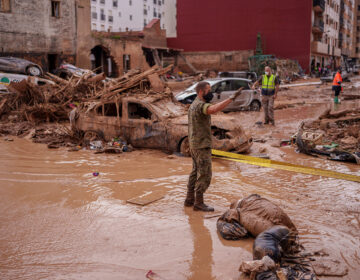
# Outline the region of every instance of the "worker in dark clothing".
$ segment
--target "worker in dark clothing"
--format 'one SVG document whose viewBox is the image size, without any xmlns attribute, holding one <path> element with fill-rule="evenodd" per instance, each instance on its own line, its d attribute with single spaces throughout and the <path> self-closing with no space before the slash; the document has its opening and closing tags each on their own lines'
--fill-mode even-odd
<svg viewBox="0 0 360 280">
<path fill-rule="evenodd" d="M 342 88 L 341 85 L 342 81 L 341 72 L 341 68 L 339 68 L 333 80 L 333 84 L 332 89 L 335 93 L 334 99 L 334 103 L 337 104 L 339 103 L 339 96 Z"/>
<path fill-rule="evenodd" d="M 266 66 L 265 69 L 265 75 L 263 75 L 256 81 L 252 87 L 253 91 L 257 85 L 261 84 L 262 88 L 261 90 L 263 109 L 264 107 L 264 124 L 269 124 L 269 122 L 273 125 L 275 125 L 274 114 L 274 100 L 276 99 L 279 88 L 280 81 L 279 80 L 276 76 L 272 74 L 271 69 L 270 67 Z"/>
<path fill-rule="evenodd" d="M 188 127 L 190 151 L 193 162 L 193 167 L 188 182 L 186 199 L 184 203 L 185 206 L 192 207 L 196 211 L 214 211 L 214 208 L 209 206 L 204 203 L 203 195 L 209 186 L 211 181 L 212 174 L 211 153 L 212 136 L 211 131 L 211 114 L 214 114 L 222 110 L 232 102 L 240 95 L 242 88 L 234 93 L 227 99 L 219 103 L 213 105 L 209 103 L 213 98 L 209 82 L 199 82 L 196 87 L 197 96 L 188 111 Z"/>
</svg>

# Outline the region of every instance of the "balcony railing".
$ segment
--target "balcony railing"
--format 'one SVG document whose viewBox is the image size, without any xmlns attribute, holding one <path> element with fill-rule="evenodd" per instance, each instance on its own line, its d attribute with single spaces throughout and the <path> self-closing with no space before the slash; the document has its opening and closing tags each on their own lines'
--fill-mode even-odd
<svg viewBox="0 0 360 280">
<path fill-rule="evenodd" d="M 324 31 L 324 22 L 321 20 L 316 20 L 313 24 L 313 32 L 318 33 L 323 33 Z"/>
<path fill-rule="evenodd" d="M 317 12 L 324 12 L 325 10 L 325 0 L 313 0 L 313 9 Z"/>
</svg>

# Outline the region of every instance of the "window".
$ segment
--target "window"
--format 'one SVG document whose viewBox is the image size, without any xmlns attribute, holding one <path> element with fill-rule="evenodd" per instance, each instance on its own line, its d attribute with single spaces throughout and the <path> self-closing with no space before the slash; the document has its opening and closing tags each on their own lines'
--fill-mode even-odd
<svg viewBox="0 0 360 280">
<path fill-rule="evenodd" d="M 60 16 L 60 2 L 58 1 L 51 1 L 51 13 L 52 17 L 54 17 L 59 18 Z"/>
<path fill-rule="evenodd" d="M 105 25 L 101 25 L 101 31 L 105 31 Z"/>
<path fill-rule="evenodd" d="M 238 80 L 233 80 L 232 83 L 232 90 L 237 90 L 241 87 L 243 87 L 245 89 L 249 89 L 249 85 L 246 81 Z"/>
<path fill-rule="evenodd" d="M 129 17 L 130 21 L 132 21 L 132 17 L 133 18 L 131 14 Z"/>
<path fill-rule="evenodd" d="M 148 10 L 144 9 L 144 15 L 147 15 L 147 11 Z"/>
<path fill-rule="evenodd" d="M 97 27 L 96 23 L 93 23 L 92 26 L 92 30 L 96 30 L 97 28 Z"/>
<path fill-rule="evenodd" d="M 113 22 L 113 16 L 108 16 L 108 20 L 109 22 Z"/>
<path fill-rule="evenodd" d="M 166 0 L 162 0 L 162 4 L 164 4 L 164 1 Z"/>
<path fill-rule="evenodd" d="M 0 0 L 0 12 L 11 12 L 11 9 L 10 0 Z"/>
<path fill-rule="evenodd" d="M 117 108 L 115 103 L 106 103 L 108 104 L 104 104 L 104 116 L 113 117 L 117 117 Z"/>
<path fill-rule="evenodd" d="M 161 0 L 159 0 L 158 3 L 158 5 L 161 5 Z"/>
<path fill-rule="evenodd" d="M 103 114 L 103 105 L 100 105 L 100 106 L 96 108 L 96 112 L 97 114 L 102 116 Z"/>
<path fill-rule="evenodd" d="M 92 12 L 92 17 L 93 19 L 97 19 L 97 13 L 96 12 Z"/>
<path fill-rule="evenodd" d="M 153 3 L 156 4 L 157 4 L 157 0 L 153 0 Z"/>
<path fill-rule="evenodd" d="M 118 7 L 118 1 L 117 0 L 113 0 L 113 7 Z"/>
<path fill-rule="evenodd" d="M 101 5 L 102 4 L 105 4 L 105 0 L 100 0 Z"/>
<path fill-rule="evenodd" d="M 123 71 L 126 72 L 130 70 L 130 56 L 131 55 L 125 54 L 123 56 Z"/>
<path fill-rule="evenodd" d="M 224 58 L 225 58 L 225 62 L 232 62 L 233 58 L 233 56 L 231 55 L 225 55 Z"/>
<path fill-rule="evenodd" d="M 136 103 L 128 103 L 128 115 L 129 119 L 146 119 L 151 120 L 151 116 L 152 116 L 151 112 L 145 107 L 140 104 Z"/>
<path fill-rule="evenodd" d="M 358 5 L 358 11 L 360 11 L 360 5 Z"/>
<path fill-rule="evenodd" d="M 132 4 L 132 0 L 129 0 L 129 6 L 133 5 Z"/>
<path fill-rule="evenodd" d="M 121 17 L 121 12 L 118 13 L 119 17 Z"/>
<path fill-rule="evenodd" d="M 156 17 L 157 16 L 155 7 L 153 13 L 153 17 Z"/>
<path fill-rule="evenodd" d="M 102 8 L 100 11 L 100 19 L 103 21 L 107 20 L 106 19 L 106 15 L 105 17 L 104 11 Z"/>
<path fill-rule="evenodd" d="M 144 28 L 147 24 L 147 22 L 145 18 L 144 21 Z"/>
</svg>

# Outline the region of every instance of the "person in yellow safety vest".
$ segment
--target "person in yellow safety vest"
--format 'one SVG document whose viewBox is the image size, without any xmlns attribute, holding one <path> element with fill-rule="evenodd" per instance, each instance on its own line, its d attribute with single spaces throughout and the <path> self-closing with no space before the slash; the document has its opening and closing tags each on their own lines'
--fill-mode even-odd
<svg viewBox="0 0 360 280">
<path fill-rule="evenodd" d="M 339 95 L 342 89 L 341 85 L 342 81 L 341 72 L 341 68 L 339 68 L 333 80 L 332 90 L 335 92 L 334 101 L 335 104 L 338 104 L 339 102 Z"/>
<path fill-rule="evenodd" d="M 269 66 L 265 66 L 265 74 L 256 81 L 252 87 L 253 91 L 260 83 L 262 87 L 261 91 L 262 99 L 262 105 L 264 109 L 264 124 L 270 124 L 275 125 L 274 114 L 274 100 L 276 99 L 279 88 L 280 81 L 279 80 L 276 76 L 272 74 L 272 70 Z"/>
</svg>

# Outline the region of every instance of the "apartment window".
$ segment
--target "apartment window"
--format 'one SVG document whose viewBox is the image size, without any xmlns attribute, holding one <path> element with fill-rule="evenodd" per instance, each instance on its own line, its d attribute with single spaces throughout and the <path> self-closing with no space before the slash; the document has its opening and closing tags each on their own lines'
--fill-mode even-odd
<svg viewBox="0 0 360 280">
<path fill-rule="evenodd" d="M 97 13 L 96 12 L 92 12 L 92 19 L 97 19 Z"/>
<path fill-rule="evenodd" d="M 113 0 L 113 7 L 118 7 L 118 0 Z"/>
<path fill-rule="evenodd" d="M 92 2 L 96 3 L 98 1 L 96 0 L 92 0 Z"/>
<path fill-rule="evenodd" d="M 102 8 L 100 11 L 100 19 L 103 21 L 107 20 L 106 19 L 106 15 L 105 17 L 104 11 Z"/>
<path fill-rule="evenodd" d="M 101 5 L 102 4 L 105 4 L 105 0 L 100 0 Z"/>
<path fill-rule="evenodd" d="M 130 69 L 130 55 L 126 54 L 124 54 L 123 57 L 123 68 L 124 72 L 128 72 Z"/>
<path fill-rule="evenodd" d="M 162 28 L 165 29 L 165 25 L 163 24 L 162 23 Z"/>
<path fill-rule="evenodd" d="M 147 22 L 145 18 L 144 21 L 144 28 L 147 24 Z"/>
<path fill-rule="evenodd" d="M 161 0 L 159 0 L 158 3 L 158 5 L 161 5 Z"/>
<path fill-rule="evenodd" d="M 157 0 L 153 0 L 153 3 L 156 4 L 157 4 Z"/>
<path fill-rule="evenodd" d="M 133 17 L 131 14 L 129 17 L 130 21 L 132 21 Z"/>
<path fill-rule="evenodd" d="M 154 7 L 153 16 L 153 17 L 157 17 L 156 9 Z"/>
<path fill-rule="evenodd" d="M 360 5 L 358 5 L 358 11 L 360 11 Z"/>
<path fill-rule="evenodd" d="M 97 28 L 97 26 L 94 22 L 92 25 L 92 30 L 96 30 Z"/>
<path fill-rule="evenodd" d="M 105 25 L 101 25 L 101 31 L 105 31 Z"/>
<path fill-rule="evenodd" d="M 120 13 L 119 11 L 118 16 L 121 17 L 121 12 Z"/>
<path fill-rule="evenodd" d="M 162 0 L 162 4 L 164 4 L 164 1 L 166 0 Z"/>
<path fill-rule="evenodd" d="M 148 10 L 144 9 L 144 15 L 147 15 L 147 11 Z"/>
<path fill-rule="evenodd" d="M 113 22 L 113 16 L 108 15 L 110 16 L 108 16 L 108 21 L 111 22 Z"/>
<path fill-rule="evenodd" d="M 356 53 L 359 53 L 359 49 L 360 48 L 356 47 Z"/>
<path fill-rule="evenodd" d="M 58 1 L 51 1 L 51 13 L 52 17 L 54 17 L 59 18 L 60 16 L 60 2 Z"/>
<path fill-rule="evenodd" d="M 132 0 L 129 0 L 129 6 L 133 5 L 132 4 Z"/>
<path fill-rule="evenodd" d="M 11 12 L 10 0 L 0 0 L 0 12 Z"/>
</svg>

